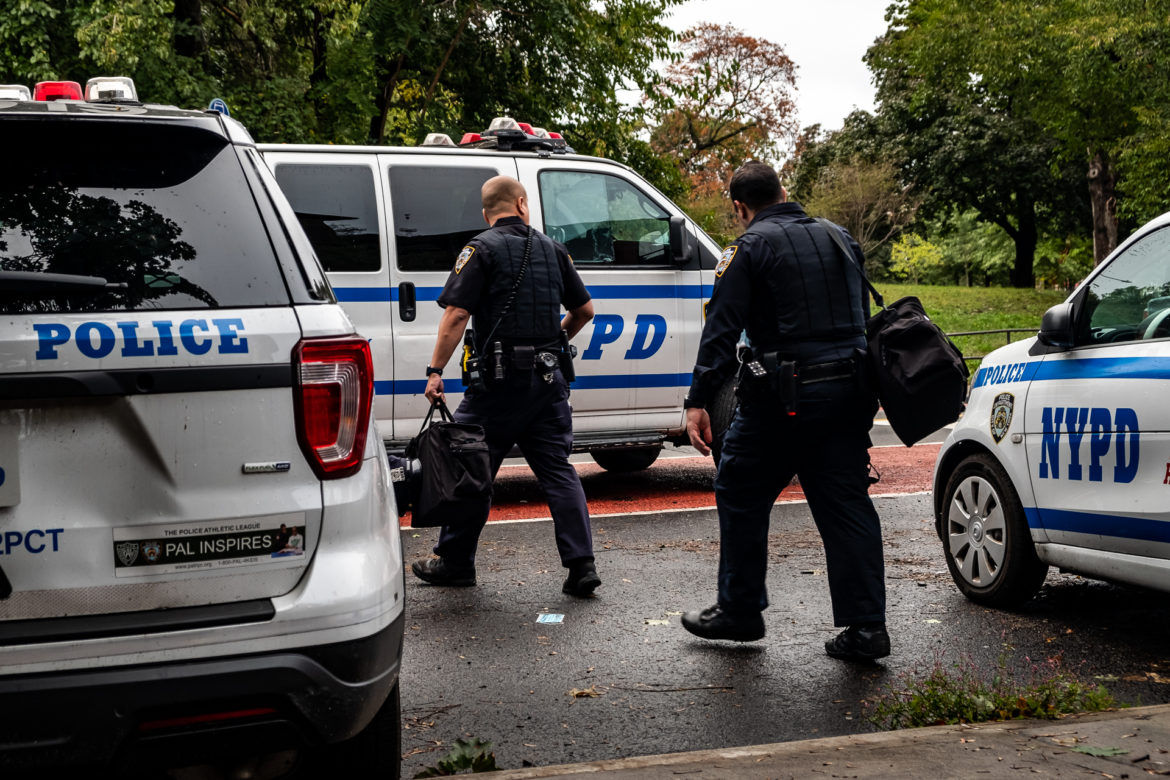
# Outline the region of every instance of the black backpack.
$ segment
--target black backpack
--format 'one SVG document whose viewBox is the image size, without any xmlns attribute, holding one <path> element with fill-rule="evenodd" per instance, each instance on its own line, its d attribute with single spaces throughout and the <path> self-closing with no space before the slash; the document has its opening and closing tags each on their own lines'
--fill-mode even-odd
<svg viewBox="0 0 1170 780">
<path fill-rule="evenodd" d="M 958 348 L 928 316 L 918 298 L 911 296 L 902 298 L 886 307 L 883 298 L 869 281 L 835 225 L 827 220 L 817 219 L 841 251 L 859 272 L 880 310 L 867 321 L 867 377 L 895 434 L 909 447 L 931 433 L 957 420 L 963 412 L 968 389 L 969 371 Z"/>
<path fill-rule="evenodd" d="M 418 460 L 421 474 L 412 497 L 411 527 L 457 526 L 472 521 L 488 510 L 492 492 L 492 479 L 489 451 L 482 426 L 476 424 L 455 422 L 444 402 L 436 401 L 432 405 L 420 431 L 408 444 L 405 455 L 408 460 Z M 440 420 L 431 422 L 437 407 L 440 412 Z"/>
</svg>

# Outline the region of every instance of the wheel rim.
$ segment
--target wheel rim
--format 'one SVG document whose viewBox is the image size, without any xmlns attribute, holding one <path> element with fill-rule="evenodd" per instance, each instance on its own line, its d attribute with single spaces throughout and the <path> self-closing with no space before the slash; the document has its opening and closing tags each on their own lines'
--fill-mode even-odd
<svg viewBox="0 0 1170 780">
<path fill-rule="evenodd" d="M 951 496 L 947 520 L 948 550 L 961 577 L 972 586 L 986 588 L 993 584 L 1000 574 L 1005 555 L 1006 519 L 998 493 L 990 482 L 980 476 L 971 476 L 962 480 Z"/>
</svg>

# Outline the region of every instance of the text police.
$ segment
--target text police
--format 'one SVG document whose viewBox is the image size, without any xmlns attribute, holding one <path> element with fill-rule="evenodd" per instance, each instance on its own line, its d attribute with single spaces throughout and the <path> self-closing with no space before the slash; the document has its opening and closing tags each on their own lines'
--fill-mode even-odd
<svg viewBox="0 0 1170 780">
<path fill-rule="evenodd" d="M 184 352 L 197 356 L 206 354 L 216 347 L 219 354 L 248 353 L 248 339 L 241 334 L 245 326 L 241 318 L 216 318 L 210 319 L 192 318 L 176 323 L 170 320 L 151 320 L 148 325 L 137 321 L 121 321 L 114 324 L 121 334 L 122 346 L 119 354 L 123 357 L 171 356 Z M 80 323 L 74 331 L 65 323 L 41 323 L 32 325 L 38 336 L 37 360 L 53 360 L 58 358 L 58 348 L 73 341 L 81 355 L 96 359 L 105 358 L 113 352 L 118 340 L 113 327 L 103 322 L 93 321 Z"/>
</svg>

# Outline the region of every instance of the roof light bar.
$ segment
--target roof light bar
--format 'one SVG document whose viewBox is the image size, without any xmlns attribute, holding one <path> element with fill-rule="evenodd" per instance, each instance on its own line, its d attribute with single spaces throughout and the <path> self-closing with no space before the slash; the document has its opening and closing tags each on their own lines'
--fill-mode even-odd
<svg viewBox="0 0 1170 780">
<path fill-rule="evenodd" d="M 454 147 L 456 145 L 448 134 L 441 133 L 429 133 L 426 137 L 422 145 L 425 146 L 439 146 Z"/>
<path fill-rule="evenodd" d="M 85 90 L 85 100 L 90 101 L 119 101 L 138 102 L 138 98 L 135 85 L 132 79 L 125 77 L 97 77 L 88 79 Z"/>
<path fill-rule="evenodd" d="M 32 94 L 28 88 L 23 85 L 10 84 L 8 85 L 0 85 L 0 100 L 28 101 L 32 100 Z"/>
<path fill-rule="evenodd" d="M 36 84 L 34 90 L 34 100 L 39 101 L 72 100 L 82 100 L 82 91 L 79 83 L 72 81 L 44 81 Z"/>
</svg>

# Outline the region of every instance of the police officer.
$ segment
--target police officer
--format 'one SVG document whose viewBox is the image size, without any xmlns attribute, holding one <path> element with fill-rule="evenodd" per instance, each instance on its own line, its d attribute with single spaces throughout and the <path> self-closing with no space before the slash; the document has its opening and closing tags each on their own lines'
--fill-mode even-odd
<svg viewBox="0 0 1170 780">
<path fill-rule="evenodd" d="M 866 300 L 860 273 L 839 251 L 825 227 L 808 217 L 798 203 L 789 203 L 773 168 L 751 161 L 734 173 L 729 190 L 737 217 L 747 231 L 721 255 L 686 406 L 687 428 L 692 445 L 706 455 L 713 435 L 706 407 L 736 365 L 736 344 L 745 329 L 751 345 L 751 355 L 740 370 L 739 408 L 725 436 L 715 486 L 721 541 L 717 604 L 682 616 L 685 629 L 703 638 L 753 641 L 764 637 L 769 514 L 780 491 L 797 474 L 825 547 L 835 625 L 847 628 L 824 645 L 830 657 L 867 662 L 890 654 L 885 621 L 884 565 L 879 519 L 868 495 L 869 434 L 877 402 L 859 379 L 859 351 L 865 347 Z M 861 248 L 849 238 L 852 252 L 863 268 Z"/>
<path fill-rule="evenodd" d="M 557 546 L 568 575 L 562 591 L 585 598 L 602 583 L 595 569 L 588 509 L 578 474 L 568 459 L 573 439 L 568 384 L 557 366 L 562 328 L 571 339 L 593 318 L 593 305 L 565 247 L 530 227 L 526 191 L 517 180 L 501 175 L 486 182 L 481 191 L 484 219 L 491 228 L 478 235 L 462 250 L 437 302 L 445 308 L 427 375 L 426 398 L 444 400 L 442 373 L 472 317 L 478 355 L 500 359 L 502 378 L 494 380 L 495 364 L 489 363 L 486 389 L 469 388 L 455 414 L 456 420 L 483 425 L 489 449 L 493 476 L 514 445 L 518 445 L 544 490 L 553 519 Z M 471 586 L 476 583 L 474 566 L 477 543 L 489 512 L 485 507 L 482 517 L 467 525 L 442 528 L 434 558 L 413 562 L 412 571 L 421 579 L 434 585 Z M 561 320 L 562 304 L 569 313 Z M 526 253 L 529 263 L 521 274 Z"/>
</svg>

